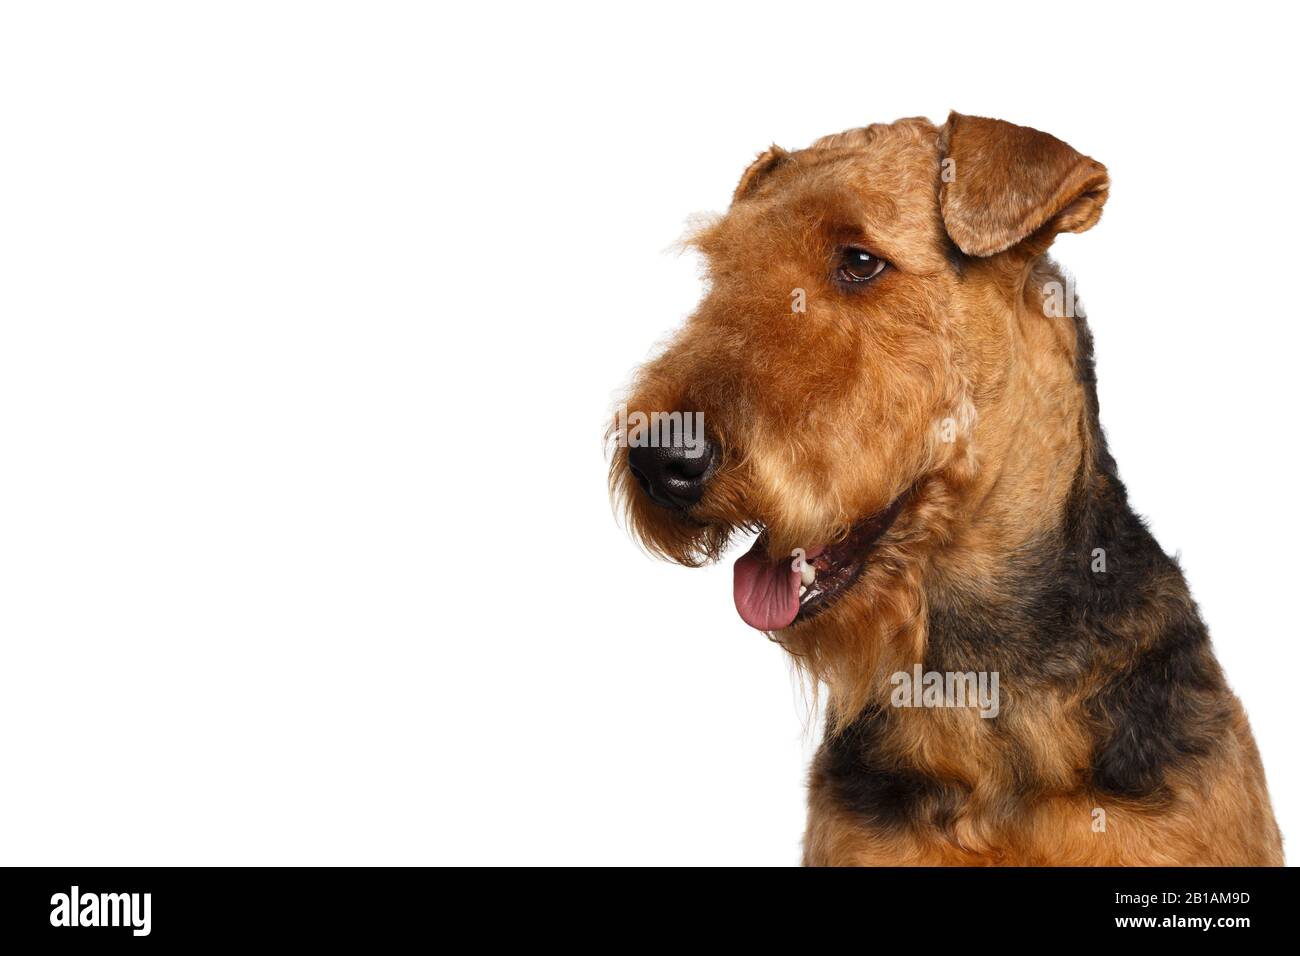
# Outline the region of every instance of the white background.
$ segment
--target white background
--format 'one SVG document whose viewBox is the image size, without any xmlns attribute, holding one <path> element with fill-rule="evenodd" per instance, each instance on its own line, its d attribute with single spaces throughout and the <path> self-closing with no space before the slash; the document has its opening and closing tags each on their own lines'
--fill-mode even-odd
<svg viewBox="0 0 1300 956">
<path fill-rule="evenodd" d="M 731 603 L 730 564 L 695 572 L 651 561 L 616 527 L 606 496 L 601 430 L 622 383 L 698 299 L 697 262 L 672 250 L 691 214 L 723 209 L 745 164 L 772 141 L 793 148 L 841 128 L 950 110 L 1000 117 L 1049 131 L 1108 165 L 1114 186 L 1100 226 L 1057 243 L 1058 258 L 1075 273 L 1096 334 L 1104 422 L 1133 499 L 1169 551 L 1179 551 L 1229 677 L 1252 717 L 1284 834 L 1300 833 L 1300 778 L 1294 754 L 1297 648 L 1295 561 L 1296 156 L 1294 30 L 1277 4 L 1150 9 L 1144 5 L 819 5 L 784 4 L 592 6 L 287 3 L 9 5 L 0 21 L 0 863 L 21 864 L 380 863 L 796 863 L 803 821 L 803 778 L 817 733 L 780 650 L 740 622 Z"/>
</svg>

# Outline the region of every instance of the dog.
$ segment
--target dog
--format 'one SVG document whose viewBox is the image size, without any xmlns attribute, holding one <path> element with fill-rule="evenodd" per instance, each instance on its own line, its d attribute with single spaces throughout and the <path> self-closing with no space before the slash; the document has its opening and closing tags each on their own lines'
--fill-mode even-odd
<svg viewBox="0 0 1300 956">
<path fill-rule="evenodd" d="M 1100 425 L 1091 334 L 1068 281 L 1047 253 L 1056 235 L 1096 225 L 1110 190 L 1107 168 L 1049 134 L 998 120 L 952 113 L 941 128 L 920 117 L 848 130 L 791 153 L 773 145 L 744 170 L 728 211 L 690 238 L 707 263 L 707 295 L 665 349 L 638 371 L 611 439 L 610 486 L 632 532 L 652 553 L 691 567 L 718 559 L 737 534 L 758 532 L 753 547 L 734 564 L 734 600 L 741 619 L 781 644 L 825 699 L 826 731 L 810 773 L 805 865 L 1280 865 L 1284 857 L 1259 755 L 1241 704 L 1228 688 L 1182 574 L 1130 507 Z M 960 699 L 978 684 L 982 707 Z"/>
</svg>

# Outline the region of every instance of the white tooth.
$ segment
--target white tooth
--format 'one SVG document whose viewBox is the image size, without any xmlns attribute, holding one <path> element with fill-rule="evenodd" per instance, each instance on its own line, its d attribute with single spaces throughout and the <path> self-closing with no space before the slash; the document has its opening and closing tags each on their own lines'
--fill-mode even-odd
<svg viewBox="0 0 1300 956">
<path fill-rule="evenodd" d="M 807 587 L 801 585 L 799 589 L 799 596 L 802 598 L 807 592 Z"/>
<path fill-rule="evenodd" d="M 816 574 L 815 568 L 807 561 L 805 549 L 797 548 L 791 552 L 793 559 L 791 567 L 794 571 L 799 573 L 802 584 L 806 587 L 811 586 L 814 582 Z"/>
</svg>

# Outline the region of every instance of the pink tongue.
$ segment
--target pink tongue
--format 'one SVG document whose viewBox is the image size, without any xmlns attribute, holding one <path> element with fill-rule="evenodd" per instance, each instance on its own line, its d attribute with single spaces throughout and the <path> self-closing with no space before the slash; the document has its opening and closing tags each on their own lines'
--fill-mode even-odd
<svg viewBox="0 0 1300 956">
<path fill-rule="evenodd" d="M 734 567 L 734 598 L 736 607 L 743 620 L 752 627 L 766 631 L 781 630 L 793 622 L 799 611 L 799 599 L 800 575 L 792 569 L 792 558 L 784 558 L 774 562 L 768 559 L 757 543 L 749 552 L 737 560 Z"/>
</svg>

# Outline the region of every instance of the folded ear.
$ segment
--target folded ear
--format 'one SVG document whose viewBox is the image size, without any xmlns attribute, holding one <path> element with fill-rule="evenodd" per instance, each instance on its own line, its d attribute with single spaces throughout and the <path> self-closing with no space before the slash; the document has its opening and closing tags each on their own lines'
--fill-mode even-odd
<svg viewBox="0 0 1300 956">
<path fill-rule="evenodd" d="M 755 159 L 742 175 L 741 179 L 733 195 L 732 204 L 738 202 L 755 191 L 762 180 L 769 174 L 786 162 L 789 157 L 788 153 L 779 146 L 773 145 Z"/>
<path fill-rule="evenodd" d="M 1060 232 L 1083 232 L 1098 221 L 1109 189 L 1106 167 L 1046 133 L 998 120 L 954 114 L 950 114 L 939 143 L 944 157 L 940 197 L 941 212 L 947 232 L 957 246 L 969 256 L 987 257 L 1009 249 L 1035 233 L 1044 238 L 1043 249 Z"/>
</svg>

